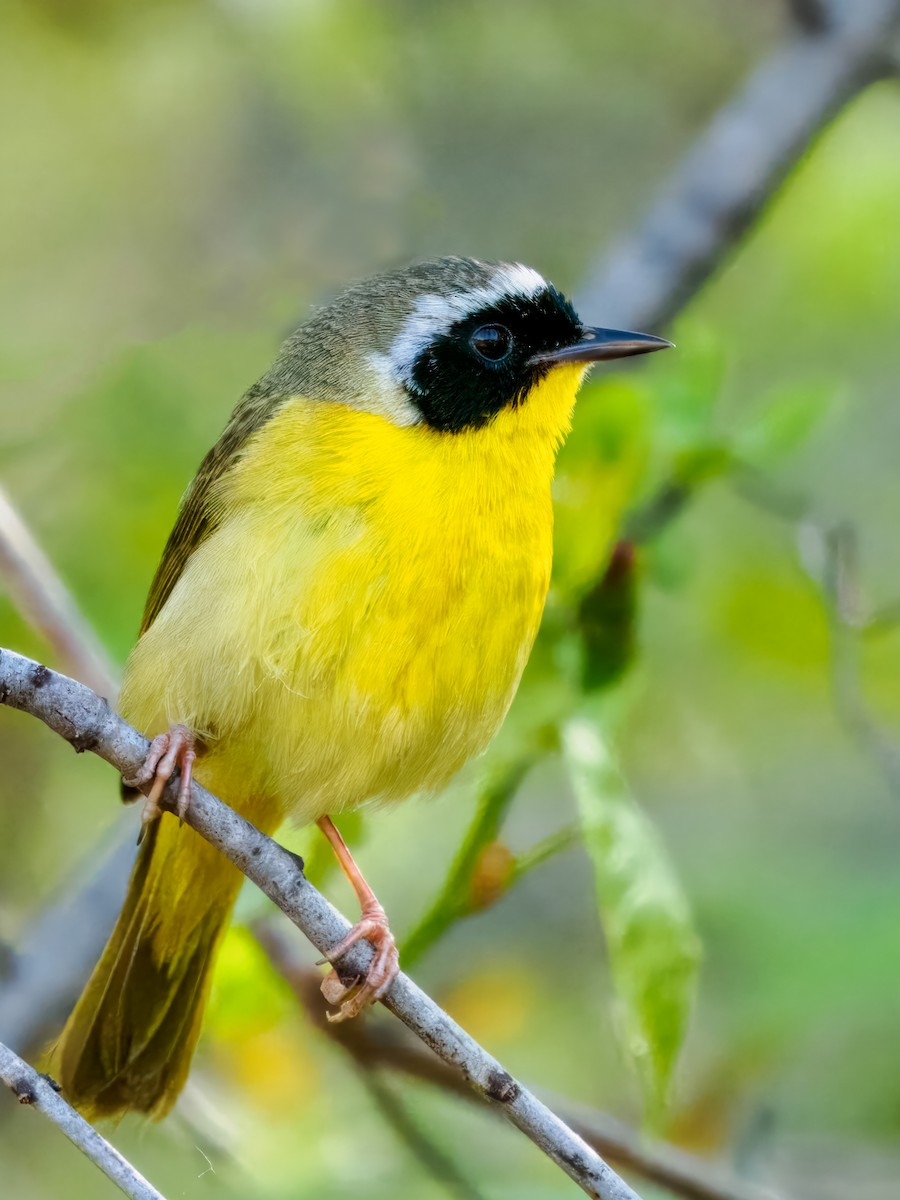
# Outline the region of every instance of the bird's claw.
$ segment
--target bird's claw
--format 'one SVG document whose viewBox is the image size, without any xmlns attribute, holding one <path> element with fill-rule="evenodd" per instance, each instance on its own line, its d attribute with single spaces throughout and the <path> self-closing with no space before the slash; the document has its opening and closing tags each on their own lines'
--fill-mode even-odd
<svg viewBox="0 0 900 1200">
<path fill-rule="evenodd" d="M 186 726 L 176 724 L 168 731 L 153 738 L 142 766 L 135 776 L 125 780 L 126 786 L 141 789 L 152 783 L 147 793 L 142 814 L 141 827 L 137 841 L 141 844 L 150 826 L 159 818 L 163 811 L 159 802 L 165 787 L 177 768 L 181 772 L 176 804 L 176 812 L 181 823 L 186 818 L 190 803 L 193 764 L 196 757 L 195 741 L 193 735 Z"/>
<path fill-rule="evenodd" d="M 395 940 L 382 907 L 376 903 L 365 908 L 360 919 L 340 942 L 329 950 L 324 961 L 335 962 L 358 941 L 365 939 L 373 945 L 375 952 L 364 980 L 356 979 L 345 985 L 333 968 L 325 978 L 320 988 L 328 1003 L 340 1005 L 338 1012 L 327 1014 L 328 1020 L 335 1023 L 356 1017 L 367 1007 L 381 999 L 399 974 L 399 956 Z"/>
</svg>

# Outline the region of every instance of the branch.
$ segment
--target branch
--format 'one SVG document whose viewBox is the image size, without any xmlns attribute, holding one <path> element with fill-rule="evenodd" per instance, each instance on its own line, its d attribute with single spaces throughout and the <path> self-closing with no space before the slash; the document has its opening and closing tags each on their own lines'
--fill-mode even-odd
<svg viewBox="0 0 900 1200">
<path fill-rule="evenodd" d="M 13 1092 L 20 1104 L 34 1107 L 55 1123 L 70 1141 L 76 1146 L 123 1192 L 134 1200 L 166 1200 L 163 1196 L 112 1146 L 62 1098 L 52 1080 L 38 1073 L 0 1042 L 0 1080 Z"/>
<path fill-rule="evenodd" d="M 755 70 L 741 91 L 720 111 L 670 180 L 638 231 L 600 259 L 576 298 L 578 309 L 608 323 L 639 328 L 662 328 L 696 293 L 748 231 L 787 174 L 830 120 L 871 82 L 890 71 L 891 37 L 900 25 L 900 0 L 848 0 L 825 28 L 792 34 Z"/>
<path fill-rule="evenodd" d="M 637 1200 L 636 1194 L 590 1147 L 515 1079 L 405 975 L 401 974 L 381 1002 L 447 1063 L 461 1070 L 468 1083 L 562 1168 L 588 1195 L 603 1200 Z M 324 955 L 347 933 L 351 926 L 306 879 L 296 858 L 195 782 L 186 822 L 230 860 L 277 905 Z M 146 756 L 149 743 L 87 687 L 23 656 L 4 650 L 0 651 L 0 702 L 40 718 L 79 752 L 91 751 L 108 762 L 124 777 L 134 775 Z M 365 974 L 372 957 L 372 946 L 356 944 L 337 964 L 342 981 L 349 983 Z M 177 787 L 170 781 L 162 800 L 163 806 L 174 811 Z"/>
<path fill-rule="evenodd" d="M 808 33 L 817 34 L 825 32 L 833 22 L 835 17 L 827 0 L 788 0 L 788 6 L 791 16 L 798 26 Z"/>
<path fill-rule="evenodd" d="M 4 492 L 0 488 L 0 577 L 5 583 L 18 610 L 32 626 L 44 636 L 62 663 L 87 685 L 109 698 L 116 694 L 115 668 L 51 563 Z"/>
<path fill-rule="evenodd" d="M 320 1002 L 319 975 L 300 959 L 294 947 L 271 920 L 257 920 L 251 928 L 275 970 L 285 979 L 315 1027 L 346 1051 L 361 1070 L 388 1068 L 467 1100 L 476 1099 L 461 1075 L 394 1026 L 374 1021 L 328 1022 Z M 731 1175 L 727 1171 L 667 1143 L 645 1141 L 636 1130 L 604 1113 L 562 1099 L 557 1106 L 566 1122 L 598 1153 L 689 1200 L 778 1200 L 773 1192 Z"/>
</svg>

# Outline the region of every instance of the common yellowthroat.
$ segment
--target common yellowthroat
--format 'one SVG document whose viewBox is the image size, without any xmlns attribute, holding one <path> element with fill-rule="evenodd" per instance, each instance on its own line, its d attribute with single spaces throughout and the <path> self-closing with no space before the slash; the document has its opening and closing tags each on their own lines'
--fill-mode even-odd
<svg viewBox="0 0 900 1200">
<path fill-rule="evenodd" d="M 127 663 L 119 707 L 127 720 L 156 738 L 137 784 L 148 793 L 146 831 L 116 927 L 60 1038 L 53 1060 L 67 1098 L 96 1117 L 132 1110 L 163 1116 L 183 1086 L 197 1040 L 214 957 L 243 877 L 217 850 L 169 815 L 156 821 L 155 800 L 177 766 L 181 772 L 181 804 L 189 801 L 190 774 L 267 832 L 286 819 L 320 824 L 361 902 L 361 921 L 330 958 L 363 936 L 377 947 L 369 976 L 338 1014 L 349 1017 L 383 993 L 398 971 L 396 949 L 384 913 L 330 819 L 365 802 L 388 803 L 441 787 L 490 741 L 511 703 L 537 631 L 551 574 L 551 479 L 582 377 L 592 362 L 659 350 L 670 343 L 644 334 L 585 327 L 566 298 L 531 268 L 449 256 L 384 274 L 350 288 L 288 338 L 273 366 L 242 398 L 184 497 L 148 597 L 139 639 Z"/>
</svg>

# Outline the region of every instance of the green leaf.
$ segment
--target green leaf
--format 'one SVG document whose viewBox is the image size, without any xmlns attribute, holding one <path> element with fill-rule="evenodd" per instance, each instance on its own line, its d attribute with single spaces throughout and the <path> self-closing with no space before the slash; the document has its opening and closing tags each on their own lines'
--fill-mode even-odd
<svg viewBox="0 0 900 1200">
<path fill-rule="evenodd" d="M 834 383 L 819 381 L 777 389 L 769 398 L 762 414 L 739 434 L 734 444 L 735 456 L 748 465 L 761 469 L 772 469 L 799 449 L 833 407 L 836 396 Z"/>
<path fill-rule="evenodd" d="M 578 805 L 586 848 L 593 862 L 601 921 L 605 933 L 615 993 L 619 1033 L 641 1079 L 650 1124 L 658 1125 L 665 1111 L 673 1071 L 683 1039 L 693 999 L 700 949 L 689 906 L 655 828 L 636 803 L 610 749 L 603 724 L 608 707 L 592 703 L 567 722 L 563 736 L 564 757 Z"/>
</svg>

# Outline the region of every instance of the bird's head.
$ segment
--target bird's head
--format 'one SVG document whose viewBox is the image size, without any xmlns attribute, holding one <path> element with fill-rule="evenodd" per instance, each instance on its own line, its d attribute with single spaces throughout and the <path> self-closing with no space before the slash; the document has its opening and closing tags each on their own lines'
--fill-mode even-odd
<svg viewBox="0 0 900 1200">
<path fill-rule="evenodd" d="M 280 358 L 264 383 L 277 391 L 336 401 L 383 416 L 399 426 L 422 426 L 448 436 L 489 425 L 501 414 L 523 411 L 537 401 L 537 390 L 556 379 L 573 398 L 585 370 L 594 362 L 646 353 L 670 346 L 669 342 L 650 335 L 584 326 L 568 299 L 536 271 L 520 264 L 492 263 L 459 257 L 444 257 L 378 275 L 353 286 L 313 315 L 285 344 Z"/>
</svg>

